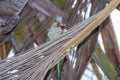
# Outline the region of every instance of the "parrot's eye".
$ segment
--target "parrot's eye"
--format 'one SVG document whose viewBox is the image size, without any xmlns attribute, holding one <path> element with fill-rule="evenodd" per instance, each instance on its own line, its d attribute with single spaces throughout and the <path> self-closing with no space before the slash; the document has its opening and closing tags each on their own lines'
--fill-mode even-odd
<svg viewBox="0 0 120 80">
<path fill-rule="evenodd" d="M 57 22 L 57 20 L 53 21 L 56 22 Z"/>
</svg>

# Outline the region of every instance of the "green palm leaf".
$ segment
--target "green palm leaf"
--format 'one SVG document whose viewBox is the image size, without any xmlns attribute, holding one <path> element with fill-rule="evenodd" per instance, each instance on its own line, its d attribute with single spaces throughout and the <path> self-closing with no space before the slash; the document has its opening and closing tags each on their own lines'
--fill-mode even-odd
<svg viewBox="0 0 120 80">
<path fill-rule="evenodd" d="M 105 75 L 106 75 L 109 80 L 116 80 L 117 78 L 116 72 L 115 71 L 113 67 L 109 61 L 105 54 L 100 47 L 100 46 L 98 43 L 94 52 L 93 57 L 94 60 L 99 66 L 103 71 Z"/>
</svg>

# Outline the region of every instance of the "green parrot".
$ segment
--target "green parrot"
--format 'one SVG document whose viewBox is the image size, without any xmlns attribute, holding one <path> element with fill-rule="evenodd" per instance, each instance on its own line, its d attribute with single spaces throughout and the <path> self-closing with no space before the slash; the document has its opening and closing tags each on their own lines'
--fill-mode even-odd
<svg viewBox="0 0 120 80">
<path fill-rule="evenodd" d="M 62 17 L 56 17 L 48 32 L 47 36 L 47 40 L 46 41 L 52 40 L 60 36 L 64 31 L 65 26 L 62 24 Z M 56 65 L 57 73 L 57 80 L 60 80 L 61 71 L 61 67 L 62 63 L 61 61 Z"/>
<path fill-rule="evenodd" d="M 56 38 L 62 34 L 63 33 L 63 29 L 61 28 L 63 28 L 62 19 L 61 17 L 56 17 L 55 20 L 51 26 L 48 32 L 47 38 L 48 36 L 49 40 L 52 40 Z"/>
</svg>

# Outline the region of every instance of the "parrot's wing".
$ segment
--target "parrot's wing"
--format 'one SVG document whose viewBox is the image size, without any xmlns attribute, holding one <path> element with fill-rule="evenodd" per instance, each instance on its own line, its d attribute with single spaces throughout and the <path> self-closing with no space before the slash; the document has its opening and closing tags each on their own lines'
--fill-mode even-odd
<svg viewBox="0 0 120 80">
<path fill-rule="evenodd" d="M 61 29 L 57 27 L 58 28 L 50 28 L 49 33 L 48 31 L 48 36 L 51 41 L 53 39 L 56 38 L 61 35 L 62 30 Z"/>
</svg>

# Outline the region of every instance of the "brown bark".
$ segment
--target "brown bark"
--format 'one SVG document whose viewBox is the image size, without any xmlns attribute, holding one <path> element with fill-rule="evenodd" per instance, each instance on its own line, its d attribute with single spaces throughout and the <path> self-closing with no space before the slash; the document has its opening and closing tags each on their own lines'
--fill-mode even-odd
<svg viewBox="0 0 120 80">
<path fill-rule="evenodd" d="M 1 0 L 0 3 L 0 16 L 4 16 L 17 14 L 18 15 L 22 10 L 29 0 Z"/>
<path fill-rule="evenodd" d="M 1 50 L 2 48 L 2 59 L 3 59 L 7 58 L 7 54 L 6 45 L 4 45 L 6 44 L 2 45 Z"/>
</svg>

